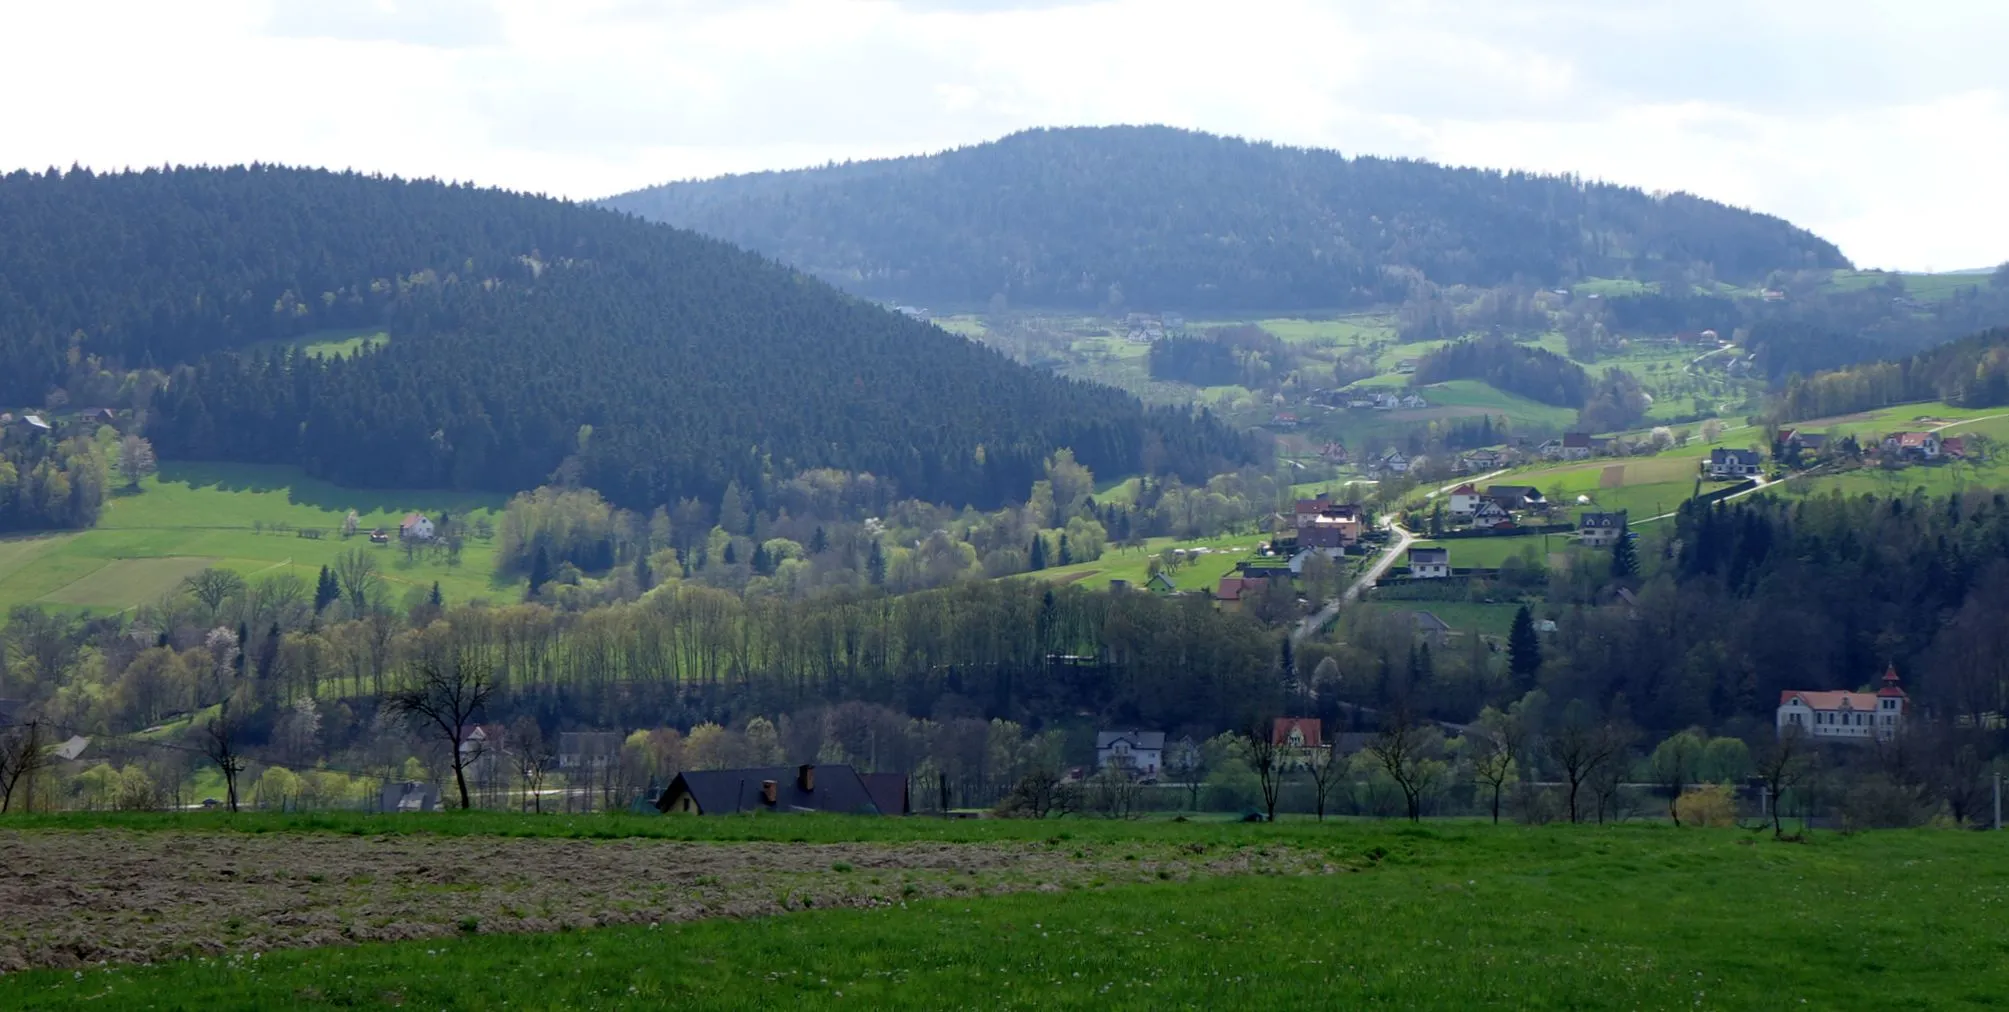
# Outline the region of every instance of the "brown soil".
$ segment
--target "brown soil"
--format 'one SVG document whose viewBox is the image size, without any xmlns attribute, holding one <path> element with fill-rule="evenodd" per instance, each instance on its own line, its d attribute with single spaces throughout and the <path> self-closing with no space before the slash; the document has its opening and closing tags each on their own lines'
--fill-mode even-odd
<svg viewBox="0 0 2009 1012">
<path fill-rule="evenodd" d="M 517 932 L 770 914 L 810 907 L 890 905 L 911 898 L 1074 888 L 1199 875 L 1332 872 L 1319 856 L 1272 846 L 1264 853 L 1146 844 L 733 844 L 409 836 L 263 835 L 97 830 L 84 832 L 0 832 L 0 974 L 36 967 L 70 967 L 103 961 L 144 962 L 197 955 L 449 935 L 466 931 Z"/>
</svg>

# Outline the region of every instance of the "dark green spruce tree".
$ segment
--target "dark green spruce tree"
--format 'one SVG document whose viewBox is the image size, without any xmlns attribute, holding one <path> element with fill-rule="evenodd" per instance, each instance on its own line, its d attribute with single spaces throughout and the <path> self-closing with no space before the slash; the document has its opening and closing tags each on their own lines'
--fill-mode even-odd
<svg viewBox="0 0 2009 1012">
<path fill-rule="evenodd" d="M 314 611 L 318 614 L 335 601 L 339 599 L 341 595 L 339 583 L 327 565 L 321 567 L 316 589 L 314 603 Z"/>
<path fill-rule="evenodd" d="M 635 566 L 635 577 L 638 590 L 644 594 L 653 588 L 655 580 L 648 553 L 645 551 L 638 554 Z"/>
<path fill-rule="evenodd" d="M 1044 570 L 1049 565 L 1043 535 L 1036 532 L 1033 537 L 1029 550 L 1029 557 L 1028 568 L 1032 571 Z"/>
<path fill-rule="evenodd" d="M 886 562 L 880 542 L 875 539 L 872 543 L 867 561 L 867 573 L 871 584 L 876 586 L 884 584 L 886 569 Z"/>
<path fill-rule="evenodd" d="M 1632 536 L 1629 532 L 1620 534 L 1612 546 L 1611 575 L 1616 579 L 1630 579 L 1638 574 L 1638 562 Z"/>
<path fill-rule="evenodd" d="M 1533 688 L 1542 663 L 1542 650 L 1531 613 L 1524 604 L 1516 612 L 1508 639 L 1509 669 L 1515 688 L 1524 692 Z"/>
<path fill-rule="evenodd" d="M 541 542 L 536 548 L 529 576 L 528 595 L 535 596 L 552 577 L 552 569 L 548 550 Z"/>
</svg>

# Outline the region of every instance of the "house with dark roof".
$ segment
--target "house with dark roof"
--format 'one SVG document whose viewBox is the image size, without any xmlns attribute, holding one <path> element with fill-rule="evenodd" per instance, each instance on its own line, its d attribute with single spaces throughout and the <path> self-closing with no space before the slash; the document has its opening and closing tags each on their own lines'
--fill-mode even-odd
<svg viewBox="0 0 2009 1012">
<path fill-rule="evenodd" d="M 1587 459 L 1592 455 L 1594 447 L 1592 438 L 1589 433 L 1571 432 L 1565 434 L 1562 440 L 1560 458 L 1564 460 L 1576 460 Z"/>
<path fill-rule="evenodd" d="M 1736 449 L 1719 447 L 1712 449 L 1705 467 L 1711 478 L 1741 478 L 1761 475 L 1763 470 L 1762 459 L 1757 449 Z"/>
<path fill-rule="evenodd" d="M 1098 732 L 1096 743 L 1096 764 L 1098 770 L 1116 767 L 1130 772 L 1133 776 L 1146 780 L 1155 780 L 1159 776 L 1166 734 L 1159 731 L 1112 730 Z"/>
<path fill-rule="evenodd" d="M 1614 512 L 1587 512 L 1581 515 L 1579 521 L 1579 537 L 1582 544 L 1589 547 L 1608 547 L 1627 533 L 1628 511 L 1621 510 Z"/>
<path fill-rule="evenodd" d="M 1504 508 L 1510 510 L 1545 510 L 1549 504 L 1540 490 L 1532 486 L 1508 485 L 1490 485 L 1486 491 L 1486 497 L 1495 500 Z"/>
<path fill-rule="evenodd" d="M 655 801 L 658 811 L 673 814 L 717 815 L 756 812 L 797 813 L 815 812 L 870 815 L 885 814 L 864 779 L 850 765 L 806 765 L 795 766 L 681 772 Z M 900 804 L 906 806 L 905 778 L 900 776 L 899 790 Z M 893 787 L 890 781 L 880 784 L 890 801 Z"/>
<path fill-rule="evenodd" d="M 1419 579 L 1445 578 L 1451 575 L 1447 548 L 1411 548 L 1408 552 L 1408 564 L 1411 577 Z"/>
</svg>

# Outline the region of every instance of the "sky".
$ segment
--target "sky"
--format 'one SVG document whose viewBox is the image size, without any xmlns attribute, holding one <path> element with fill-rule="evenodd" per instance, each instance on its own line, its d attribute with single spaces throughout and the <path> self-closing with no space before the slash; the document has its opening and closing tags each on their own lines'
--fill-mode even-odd
<svg viewBox="0 0 2009 1012">
<path fill-rule="evenodd" d="M 368 0 L 0 1 L 0 169 L 275 162 L 453 179 L 587 200 L 669 180 L 941 150 L 1036 126 L 1157 123 L 1355 154 L 1420 157 L 1454 164 L 1564 172 L 1656 190 L 1681 190 L 1782 216 L 1835 241 L 1859 266 L 1909 270 L 1978 268 L 2009 260 L 2009 63 L 2009 4 L 1999 0 L 1374 0 Z"/>
</svg>

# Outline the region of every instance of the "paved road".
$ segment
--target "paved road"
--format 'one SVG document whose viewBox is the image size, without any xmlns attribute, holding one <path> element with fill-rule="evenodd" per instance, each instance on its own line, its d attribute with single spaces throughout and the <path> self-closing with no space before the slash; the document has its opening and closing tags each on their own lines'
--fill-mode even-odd
<svg viewBox="0 0 2009 1012">
<path fill-rule="evenodd" d="M 1293 643 L 1300 642 L 1330 623 L 1343 605 L 1357 599 L 1362 592 L 1373 585 L 1417 539 L 1415 535 L 1389 520 L 1386 525 L 1389 530 L 1397 535 L 1397 540 L 1391 544 L 1380 558 L 1336 599 L 1328 603 L 1317 612 L 1299 622 L 1292 634 Z"/>
</svg>

